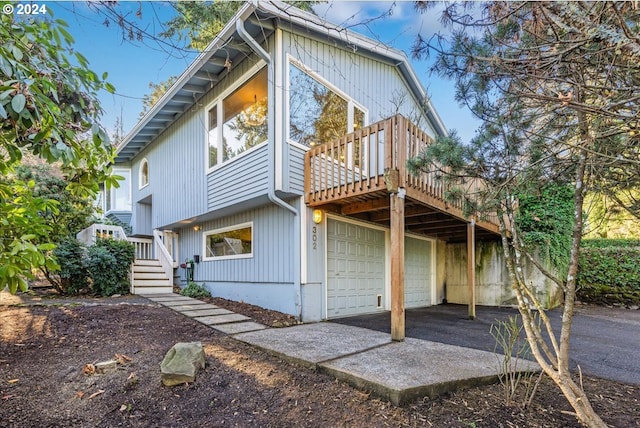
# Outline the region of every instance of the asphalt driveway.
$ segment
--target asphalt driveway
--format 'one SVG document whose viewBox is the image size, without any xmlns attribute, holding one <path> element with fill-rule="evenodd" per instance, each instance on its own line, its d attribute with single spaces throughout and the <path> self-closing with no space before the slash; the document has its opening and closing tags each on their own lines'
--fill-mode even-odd
<svg viewBox="0 0 640 428">
<path fill-rule="evenodd" d="M 631 384 L 640 384 L 640 310 L 633 310 L 584 306 L 577 306 L 574 319 L 571 343 L 571 365 L 573 369 L 579 365 L 584 374 Z M 517 309 L 477 306 L 477 319 L 472 321 L 467 318 L 467 306 L 448 304 L 416 309 L 406 310 L 406 336 L 421 339 L 494 352 L 495 342 L 490 333 L 490 326 L 497 320 L 506 320 L 509 316 L 518 314 Z M 390 333 L 390 312 L 367 315 L 331 320 L 335 322 Z M 556 309 L 548 312 L 557 335 L 559 335 L 561 318 L 561 309 Z"/>
</svg>

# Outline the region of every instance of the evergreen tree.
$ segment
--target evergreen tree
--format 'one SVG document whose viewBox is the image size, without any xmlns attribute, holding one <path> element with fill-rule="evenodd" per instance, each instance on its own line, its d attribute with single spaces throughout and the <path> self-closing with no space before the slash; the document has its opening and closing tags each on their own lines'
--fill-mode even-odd
<svg viewBox="0 0 640 428">
<path fill-rule="evenodd" d="M 532 352 L 545 373 L 555 381 L 574 408 L 581 423 L 594 427 L 606 426 L 593 409 L 580 384 L 573 381 L 569 368 L 569 346 L 574 307 L 578 258 L 584 223 L 583 213 L 585 194 L 590 191 L 638 189 L 640 149 L 640 40 L 637 36 L 640 26 L 640 12 L 634 2 L 490 2 L 480 6 L 476 3 L 450 4 L 445 8 L 442 21 L 450 32 L 448 37 L 418 38 L 413 53 L 418 56 L 436 55 L 433 71 L 456 81 L 456 99 L 484 121 L 477 136 L 466 145 L 456 138 L 442 138 L 411 164 L 416 171 L 437 169 L 455 190 L 449 196 L 464 198 L 470 215 L 481 216 L 493 211 L 500 222 L 504 254 Z M 573 209 L 566 274 L 561 276 L 543 269 L 532 255 L 535 250 L 522 226 L 519 198 L 544 194 L 550 185 L 571 186 Z M 529 259 L 563 289 L 565 296 L 562 327 L 558 338 L 524 274 L 523 261 Z M 482 180 L 483 186 L 473 194 L 463 192 L 475 180 Z M 430 7 L 429 3 L 419 1 L 416 6 L 421 12 Z"/>
</svg>

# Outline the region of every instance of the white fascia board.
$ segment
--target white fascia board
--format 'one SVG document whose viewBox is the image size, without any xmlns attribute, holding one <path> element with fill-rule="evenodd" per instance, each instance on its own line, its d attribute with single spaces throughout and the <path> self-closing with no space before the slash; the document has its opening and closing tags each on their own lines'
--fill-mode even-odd
<svg viewBox="0 0 640 428">
<path fill-rule="evenodd" d="M 236 14 L 225 26 L 209 45 L 198 56 L 184 72 L 179 77 L 176 81 L 142 118 L 127 135 L 116 151 L 118 155 L 128 144 L 149 122 L 204 65 L 210 60 L 213 55 L 236 30 L 236 21 L 239 19 L 247 19 L 255 10 L 257 5 L 253 2 L 246 2 Z"/>
<path fill-rule="evenodd" d="M 334 24 L 324 21 L 317 16 L 305 11 L 300 10 L 278 0 L 258 1 L 258 9 L 301 27 L 340 40 L 376 54 L 387 58 L 398 66 L 418 100 L 426 103 L 426 112 L 436 132 L 444 136 L 448 135 L 445 125 L 433 105 L 411 65 L 407 56 L 403 51 L 393 48 L 351 30 L 346 29 Z"/>
</svg>

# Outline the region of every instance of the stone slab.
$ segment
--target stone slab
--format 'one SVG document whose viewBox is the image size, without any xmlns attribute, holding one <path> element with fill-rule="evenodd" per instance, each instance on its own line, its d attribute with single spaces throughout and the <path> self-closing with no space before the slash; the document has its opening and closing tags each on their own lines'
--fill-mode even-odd
<svg viewBox="0 0 640 428">
<path fill-rule="evenodd" d="M 230 314 L 226 314 L 213 316 L 195 317 L 193 319 L 207 325 L 216 325 L 221 324 L 232 323 L 242 321 L 250 320 L 250 318 L 239 314 L 232 313 Z"/>
<path fill-rule="evenodd" d="M 233 323 L 216 325 L 211 328 L 213 328 L 227 334 L 232 335 L 240 333 L 248 332 L 253 331 L 263 330 L 267 328 L 267 326 L 251 321 L 246 322 L 237 322 Z"/>
<path fill-rule="evenodd" d="M 404 342 L 396 342 L 360 353 L 320 363 L 320 368 L 331 375 L 357 387 L 373 391 L 396 405 L 400 405 L 420 396 L 428 396 L 432 397 L 461 388 L 496 382 L 501 371 L 500 366 L 503 356 L 489 352 L 411 338 L 407 338 Z M 538 371 L 539 367 L 536 363 L 521 359 L 517 366 L 523 371 Z"/>
<path fill-rule="evenodd" d="M 198 317 L 220 315 L 233 314 L 233 312 L 222 308 L 212 307 L 214 308 L 202 308 L 204 309 L 197 308 L 194 310 L 183 310 L 178 312 L 189 317 Z"/>
<path fill-rule="evenodd" d="M 218 306 L 201 302 L 202 304 L 191 303 L 178 305 L 166 306 L 173 310 L 180 312 L 195 310 L 201 310 L 218 309 Z"/>
<path fill-rule="evenodd" d="M 313 366 L 317 363 L 360 352 L 392 342 L 389 334 L 351 326 L 323 322 L 276 329 L 268 329 L 235 335 L 234 338 L 259 347 L 281 356 L 286 357 L 308 366 Z"/>
<path fill-rule="evenodd" d="M 147 295 L 146 298 L 155 302 L 161 303 L 165 302 L 180 301 L 187 302 L 194 301 L 198 300 L 189 297 L 177 295 L 169 296 L 160 295 L 156 296 L 152 295 Z"/>
<path fill-rule="evenodd" d="M 195 299 L 192 299 L 188 300 L 176 300 L 157 302 L 165 306 L 171 307 L 189 304 L 190 305 L 209 305 L 208 303 Z"/>
</svg>

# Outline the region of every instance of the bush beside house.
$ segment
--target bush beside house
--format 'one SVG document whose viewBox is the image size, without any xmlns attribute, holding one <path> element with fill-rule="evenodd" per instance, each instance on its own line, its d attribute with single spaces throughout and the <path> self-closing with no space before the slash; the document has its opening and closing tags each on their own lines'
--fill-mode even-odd
<svg viewBox="0 0 640 428">
<path fill-rule="evenodd" d="M 61 269 L 59 273 L 61 286 L 60 291 L 65 294 L 76 294 L 87 289 L 96 295 L 105 296 L 110 296 L 114 294 L 125 294 L 129 292 L 130 282 L 129 274 L 135 255 L 135 249 L 134 245 L 126 241 L 111 239 L 98 239 L 95 244 L 87 249 L 82 243 L 74 239 L 69 239 L 58 246 L 54 252 Z"/>
<path fill-rule="evenodd" d="M 640 240 L 620 239 L 609 240 L 605 239 L 584 240 L 581 252 L 579 270 L 577 279 L 578 285 L 577 296 L 580 301 L 591 303 L 611 305 L 640 306 Z"/>
</svg>

